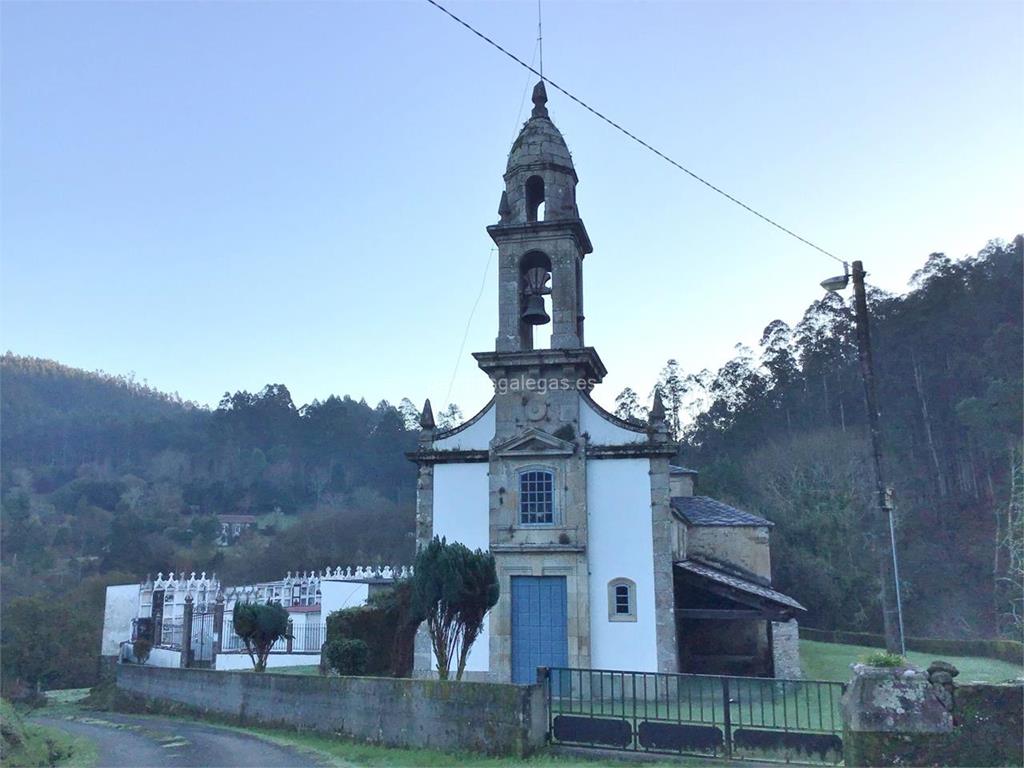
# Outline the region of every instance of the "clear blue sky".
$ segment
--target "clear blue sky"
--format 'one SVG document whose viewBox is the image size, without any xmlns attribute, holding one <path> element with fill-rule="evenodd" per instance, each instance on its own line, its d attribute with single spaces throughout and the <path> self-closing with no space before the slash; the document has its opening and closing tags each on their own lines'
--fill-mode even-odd
<svg viewBox="0 0 1024 768">
<path fill-rule="evenodd" d="M 200 402 L 215 403 L 224 391 L 285 382 L 298 404 L 333 393 L 379 398 L 443 401 L 492 245 L 483 228 L 496 220 L 506 154 L 517 130 L 527 74 L 424 2 L 130 3 L 2 2 L 2 344 L 5 349 L 137 377 Z M 544 5 L 546 74 L 699 173 L 844 258 L 864 260 L 876 285 L 898 292 L 932 250 L 960 256 L 1023 230 L 1022 2 L 548 3 Z M 646 393 L 666 358 L 676 357 L 687 372 L 718 366 L 777 317 L 794 324 L 837 265 L 716 196 L 552 91 L 549 108 L 575 156 L 580 210 L 596 247 L 585 272 L 588 337 L 612 372 L 596 396 L 608 406 L 627 383 Z M 494 347 L 497 280 L 492 262 L 451 396 L 469 415 L 489 397 L 489 384 L 468 353 Z M 526 59 L 534 54 L 536 10 L 529 2 L 451 3 L 452 9 Z"/>
</svg>

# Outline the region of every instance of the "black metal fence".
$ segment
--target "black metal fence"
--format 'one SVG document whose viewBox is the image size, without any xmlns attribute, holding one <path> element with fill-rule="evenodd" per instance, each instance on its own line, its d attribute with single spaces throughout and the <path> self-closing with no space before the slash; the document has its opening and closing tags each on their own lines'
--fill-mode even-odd
<svg viewBox="0 0 1024 768">
<path fill-rule="evenodd" d="M 214 638 L 216 614 L 212 611 L 193 612 L 191 626 L 191 640 L 187 667 L 208 667 L 212 666 L 214 655 Z"/>
<path fill-rule="evenodd" d="M 642 752 L 689 754 L 784 761 L 838 763 L 842 760 L 842 727 L 839 707 L 844 684 L 838 682 L 562 668 L 552 668 L 546 673 L 550 738 L 553 743 Z"/>
</svg>

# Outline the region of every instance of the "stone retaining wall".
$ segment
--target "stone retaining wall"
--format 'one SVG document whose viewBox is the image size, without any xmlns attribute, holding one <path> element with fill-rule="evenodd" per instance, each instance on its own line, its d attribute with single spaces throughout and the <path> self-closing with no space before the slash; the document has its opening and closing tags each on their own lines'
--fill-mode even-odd
<svg viewBox="0 0 1024 768">
<path fill-rule="evenodd" d="M 183 669 L 163 669 L 137 665 L 118 665 L 116 686 L 123 691 L 153 702 L 177 704 L 197 713 L 212 713 L 240 722 L 318 730 L 389 746 L 523 756 L 544 744 L 547 730 L 546 700 L 541 685 L 521 686 L 502 684 L 363 677 L 322 677 Z"/>
</svg>

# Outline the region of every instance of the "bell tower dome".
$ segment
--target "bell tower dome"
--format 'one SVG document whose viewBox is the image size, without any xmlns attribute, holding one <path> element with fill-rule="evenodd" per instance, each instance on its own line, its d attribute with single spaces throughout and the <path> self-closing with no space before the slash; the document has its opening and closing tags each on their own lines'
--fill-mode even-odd
<svg viewBox="0 0 1024 768">
<path fill-rule="evenodd" d="M 496 352 L 521 352 L 535 349 L 533 327 L 552 322 L 551 348 L 567 350 L 584 348 L 584 323 L 582 285 L 583 257 L 593 250 L 576 205 L 577 177 L 569 150 L 560 132 L 548 116 L 546 91 L 543 82 L 538 82 L 533 91 L 533 111 L 514 143 L 509 154 L 499 209 L 500 222 L 487 228 L 499 250 L 499 329 L 496 344 Z"/>
</svg>

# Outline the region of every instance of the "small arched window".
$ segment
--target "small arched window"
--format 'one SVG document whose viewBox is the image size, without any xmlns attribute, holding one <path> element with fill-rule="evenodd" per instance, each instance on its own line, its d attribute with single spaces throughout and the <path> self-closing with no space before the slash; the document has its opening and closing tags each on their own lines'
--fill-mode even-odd
<svg viewBox="0 0 1024 768">
<path fill-rule="evenodd" d="M 609 621 L 624 622 L 637 622 L 636 599 L 636 585 L 632 580 L 625 578 L 617 578 L 610 581 L 608 587 L 608 602 Z"/>
<path fill-rule="evenodd" d="M 519 473 L 519 525 L 554 525 L 554 474 L 550 470 L 540 469 L 531 469 Z"/>
<path fill-rule="evenodd" d="M 544 221 L 545 186 L 543 179 L 539 176 L 530 176 L 526 182 L 526 210 L 527 222 Z"/>
</svg>

